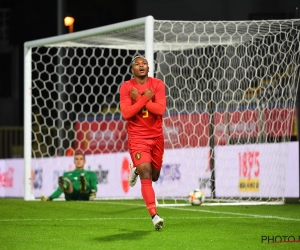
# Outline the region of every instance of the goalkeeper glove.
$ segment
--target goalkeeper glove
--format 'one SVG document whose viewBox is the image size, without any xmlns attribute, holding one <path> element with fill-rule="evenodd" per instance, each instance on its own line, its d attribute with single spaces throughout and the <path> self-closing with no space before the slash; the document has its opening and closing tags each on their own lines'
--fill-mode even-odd
<svg viewBox="0 0 300 250">
<path fill-rule="evenodd" d="M 49 197 L 42 195 L 41 197 L 41 201 L 50 201 L 53 200 Z"/>
<path fill-rule="evenodd" d="M 93 201 L 95 198 L 96 197 L 96 193 L 95 192 L 91 192 L 89 197 L 89 201 Z"/>
</svg>

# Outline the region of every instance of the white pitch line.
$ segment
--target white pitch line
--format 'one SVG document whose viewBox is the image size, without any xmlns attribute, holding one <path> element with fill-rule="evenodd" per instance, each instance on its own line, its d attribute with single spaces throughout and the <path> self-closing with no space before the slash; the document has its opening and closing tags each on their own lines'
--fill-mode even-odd
<svg viewBox="0 0 300 250">
<path fill-rule="evenodd" d="M 21 221 L 75 221 L 79 220 L 83 221 L 96 220 L 137 220 L 148 219 L 149 221 L 149 218 L 115 218 L 111 218 L 107 217 L 109 218 L 68 218 L 60 219 L 62 218 L 56 219 L 58 218 L 45 218 L 37 219 L 33 218 L 15 219 L 4 219 L 0 220 L 0 222 L 4 222 Z"/>
<path fill-rule="evenodd" d="M 160 209 L 162 208 L 169 209 L 185 211 L 189 211 L 205 213 L 221 214 L 228 215 L 234 215 L 241 216 L 247 218 L 251 217 L 252 218 L 272 219 L 284 220 L 289 221 L 300 221 L 300 219 L 293 218 L 289 218 L 276 216 L 266 215 L 248 214 L 242 213 L 228 212 L 214 211 L 208 210 L 190 209 L 186 208 L 184 209 L 180 207 L 171 207 L 165 206 L 167 207 L 160 207 Z M 132 206 L 136 205 L 139 206 L 144 206 L 146 205 L 140 204 L 123 203 L 119 202 L 109 202 L 105 201 L 104 203 L 112 204 L 116 204 Z"/>
<path fill-rule="evenodd" d="M 29 221 L 63 221 L 79 221 L 77 220 L 84 221 L 92 221 L 97 220 L 101 221 L 118 220 L 149 220 L 149 217 L 145 217 L 139 218 L 136 217 L 132 218 L 119 218 L 113 217 L 115 218 L 111 218 L 107 217 L 109 218 L 67 218 L 63 219 L 49 218 L 43 218 L 37 219 L 33 218 L 15 219 L 0 219 L 0 222 L 10 222 Z M 244 218 L 249 218 L 247 217 L 167 217 L 169 216 L 163 218 L 167 219 L 186 220 L 186 219 L 195 220 L 212 219 L 210 218 L 221 219 L 225 219 Z"/>
<path fill-rule="evenodd" d="M 246 217 L 256 218 L 269 219 L 274 219 L 292 221 L 300 221 L 300 219 L 293 218 L 289 218 L 276 216 L 266 215 L 249 214 L 241 213 L 229 212 L 213 211 L 207 210 L 189 209 L 184 209 L 177 207 L 163 207 L 169 209 L 185 211 L 189 211 L 205 213 L 221 214 L 232 215 L 236 215 Z"/>
</svg>

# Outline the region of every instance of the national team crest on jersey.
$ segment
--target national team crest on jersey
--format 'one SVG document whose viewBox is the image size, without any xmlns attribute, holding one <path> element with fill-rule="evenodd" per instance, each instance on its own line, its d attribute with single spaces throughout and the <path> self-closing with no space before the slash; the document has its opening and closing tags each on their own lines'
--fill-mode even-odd
<svg viewBox="0 0 300 250">
<path fill-rule="evenodd" d="M 138 160 L 142 159 L 141 158 L 141 153 L 137 152 L 135 155 L 135 158 Z"/>
</svg>

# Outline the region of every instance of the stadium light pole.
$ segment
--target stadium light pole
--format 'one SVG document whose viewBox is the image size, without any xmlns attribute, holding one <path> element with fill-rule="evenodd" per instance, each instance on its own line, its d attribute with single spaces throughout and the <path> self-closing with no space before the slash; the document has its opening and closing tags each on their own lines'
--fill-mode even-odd
<svg viewBox="0 0 300 250">
<path fill-rule="evenodd" d="M 63 24 L 64 8 L 64 0 L 57 0 L 57 35 L 62 35 L 64 33 L 63 30 Z"/>
</svg>

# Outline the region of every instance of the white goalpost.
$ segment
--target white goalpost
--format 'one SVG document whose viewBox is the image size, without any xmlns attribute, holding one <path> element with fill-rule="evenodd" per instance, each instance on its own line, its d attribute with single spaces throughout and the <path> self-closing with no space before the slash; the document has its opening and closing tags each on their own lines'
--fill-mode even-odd
<svg viewBox="0 0 300 250">
<path fill-rule="evenodd" d="M 84 31 L 24 43 L 24 142 L 25 200 L 32 200 L 40 195 L 41 183 L 52 183 L 59 171 L 53 170 L 50 177 L 44 169 L 65 167 L 66 153 L 70 147 L 84 152 L 92 163 L 99 156 L 109 159 L 108 171 L 119 173 L 120 165 L 125 179 L 129 162 L 124 160 L 128 154 L 125 124 L 119 109 L 119 88 L 122 82 L 131 78 L 130 63 L 135 55 L 142 54 L 147 58 L 150 66 L 149 75 L 162 79 L 166 83 L 167 108 L 164 118 L 165 154 L 160 179 L 153 184 L 160 205 L 186 205 L 190 191 L 199 188 L 205 193 L 207 204 L 284 204 L 286 167 L 289 161 L 289 148 L 293 129 L 294 115 L 299 77 L 299 37 L 300 19 L 241 21 L 190 21 L 156 20 L 151 16 Z M 98 198 L 109 199 L 123 196 L 108 188 Z M 109 183 L 102 166 L 98 176 L 101 183 Z M 124 191 L 128 192 L 123 179 L 119 179 Z M 33 179 L 40 175 L 39 182 Z"/>
</svg>

